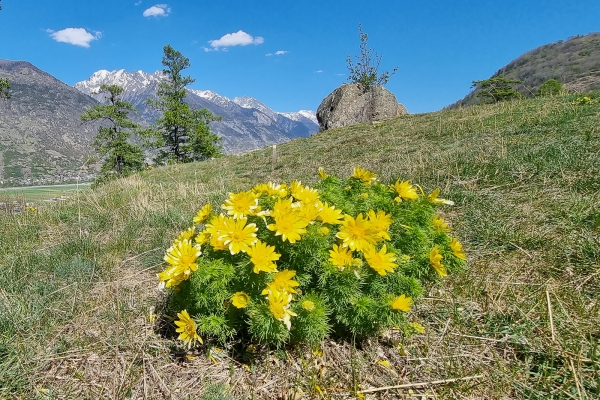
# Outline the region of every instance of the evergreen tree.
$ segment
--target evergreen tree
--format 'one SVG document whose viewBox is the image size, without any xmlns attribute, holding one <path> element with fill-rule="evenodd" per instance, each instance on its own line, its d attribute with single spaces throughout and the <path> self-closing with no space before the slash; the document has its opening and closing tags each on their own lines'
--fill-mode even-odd
<svg viewBox="0 0 600 400">
<path fill-rule="evenodd" d="M 11 85 L 10 86 L 10 81 L 6 78 L 0 78 L 0 99 L 8 99 L 11 97 L 9 92 Z"/>
<path fill-rule="evenodd" d="M 107 121 L 109 126 L 101 126 L 93 144 L 100 156 L 104 158 L 104 163 L 101 169 L 101 174 L 96 183 L 116 177 L 125 176 L 144 168 L 144 158 L 143 153 L 139 146 L 128 143 L 132 131 L 139 126 L 128 119 L 128 113 L 136 109 L 131 103 L 121 100 L 120 97 L 123 92 L 123 88 L 116 85 L 108 85 L 102 84 L 97 94 L 105 94 L 108 104 L 97 105 L 87 110 L 81 116 L 82 122 L 95 121 Z"/>
<path fill-rule="evenodd" d="M 560 95 L 563 91 L 563 86 L 560 82 L 555 79 L 549 79 L 543 84 L 541 86 L 536 96 L 542 96 L 540 97 L 549 96 L 556 96 Z"/>
<path fill-rule="evenodd" d="M 202 160 L 221 155 L 220 137 L 210 131 L 209 122 L 222 120 L 204 108 L 200 110 L 191 109 L 190 105 L 184 101 L 187 94 L 186 87 L 195 81 L 189 76 L 183 76 L 182 71 L 191 65 L 188 58 L 184 57 L 180 52 L 173 49 L 169 44 L 163 48 L 164 53 L 162 63 L 165 68 L 162 70 L 167 79 L 160 83 L 157 92 L 158 100 L 151 99 L 147 100 L 151 106 L 163 113 L 162 117 L 158 118 L 155 125 L 144 131 L 144 136 L 154 140 L 149 144 L 160 149 L 155 160 L 157 163 L 172 162 L 189 162 Z"/>
</svg>

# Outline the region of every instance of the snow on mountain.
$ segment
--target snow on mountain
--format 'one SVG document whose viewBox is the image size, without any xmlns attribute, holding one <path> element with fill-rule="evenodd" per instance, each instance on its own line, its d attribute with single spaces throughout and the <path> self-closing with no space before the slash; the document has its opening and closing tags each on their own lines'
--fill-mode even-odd
<svg viewBox="0 0 600 400">
<path fill-rule="evenodd" d="M 281 113 L 273 110 L 254 98 L 248 97 L 237 97 L 232 100 L 211 90 L 188 89 L 186 101 L 196 108 L 206 108 L 216 115 L 222 117 L 222 121 L 210 123 L 211 130 L 223 138 L 224 151 L 231 153 L 237 153 L 283 142 L 298 137 L 307 137 L 319 130 L 314 113 L 303 110 L 296 113 Z M 134 121 L 147 125 L 153 123 L 160 114 L 146 103 L 147 98 L 156 98 L 156 90 L 164 75 L 160 71 L 150 74 L 143 71 L 132 71 L 128 73 L 124 69 L 113 71 L 101 70 L 94 73 L 88 80 L 76 83 L 75 88 L 101 102 L 107 101 L 103 95 L 92 94 L 99 89 L 101 84 L 117 85 L 124 88 L 122 99 L 131 102 L 139 111 L 131 115 Z"/>
<path fill-rule="evenodd" d="M 318 125 L 318 120 L 317 120 L 315 112 L 311 110 L 301 110 L 297 112 L 280 112 L 279 114 L 284 116 L 292 120 L 297 121 L 301 121 L 305 119 L 307 119 Z"/>
</svg>

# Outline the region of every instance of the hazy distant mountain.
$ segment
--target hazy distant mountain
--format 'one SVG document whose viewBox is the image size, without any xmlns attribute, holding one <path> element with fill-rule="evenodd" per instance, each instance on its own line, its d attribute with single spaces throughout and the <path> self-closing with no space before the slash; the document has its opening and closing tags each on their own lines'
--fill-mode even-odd
<svg viewBox="0 0 600 400">
<path fill-rule="evenodd" d="M 79 169 L 93 153 L 90 144 L 97 131 L 97 125 L 91 124 L 81 125 L 80 115 L 87 109 L 98 102 L 61 82 L 28 62 L 0 60 L 0 77 L 9 79 L 11 83 L 11 99 L 4 101 L 0 99 L 0 185 L 23 184 L 39 182 L 45 179 L 56 180 L 76 177 Z M 84 168 L 82 176 L 88 174 Z"/>
<path fill-rule="evenodd" d="M 530 97 L 535 94 L 543 83 L 552 78 L 562 83 L 567 90 L 575 92 L 583 92 L 593 90 L 600 90 L 600 33 L 596 32 L 585 35 L 579 35 L 566 40 L 541 46 L 522 55 L 497 71 L 492 77 L 502 77 L 521 80 L 524 84 L 517 88 L 524 96 Z M 464 98 L 449 106 L 449 108 L 476 104 L 480 101 L 476 96 L 476 92 L 472 92 Z M 473 80 L 487 79 L 485 77 L 473 77 Z"/>
<path fill-rule="evenodd" d="M 226 153 L 237 153 L 287 141 L 294 138 L 309 136 L 319 130 L 314 112 L 302 110 L 296 113 L 283 113 L 274 111 L 260 102 L 250 97 L 241 97 L 231 100 L 212 91 L 188 89 L 187 102 L 197 108 L 206 108 L 216 115 L 223 117 L 222 121 L 211 123 L 211 130 L 223 138 L 223 146 Z M 88 80 L 75 84 L 75 88 L 86 94 L 90 94 L 98 90 L 101 84 L 115 84 L 124 88 L 123 99 L 132 103 L 139 110 L 131 118 L 137 122 L 144 124 L 152 124 L 160 113 L 148 106 L 146 102 L 147 98 L 156 98 L 156 90 L 163 77 L 162 73 L 157 71 L 153 75 L 142 71 L 132 71 L 128 73 L 124 70 L 110 71 L 102 70 L 94 73 Z M 104 102 L 103 96 L 93 95 L 99 101 Z"/>
</svg>

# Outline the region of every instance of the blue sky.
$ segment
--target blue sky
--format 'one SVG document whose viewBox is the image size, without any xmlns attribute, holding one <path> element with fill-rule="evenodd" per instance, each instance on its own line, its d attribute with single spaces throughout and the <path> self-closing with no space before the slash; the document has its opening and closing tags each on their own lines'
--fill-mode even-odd
<svg viewBox="0 0 600 400">
<path fill-rule="evenodd" d="M 52 0 L 0 0 L 0 59 L 26 60 L 70 85 L 88 78 L 96 71 L 121 69 L 151 72 L 161 69 L 162 47 L 168 43 L 189 58 L 192 66 L 184 71 L 197 80 L 190 88 L 214 91 L 227 97 L 252 96 L 277 111 L 316 110 L 323 98 L 346 80 L 348 74 L 346 55 L 359 53 L 358 23 L 369 36 L 369 46 L 382 55 L 381 70 L 391 70 L 397 65 L 398 70 L 386 86 L 411 113 L 435 111 L 461 98 L 469 92 L 471 81 L 486 78 L 520 55 L 539 46 L 581 34 L 600 31 L 600 0 L 558 1 L 505 0 L 501 1 L 407 1 L 401 0 L 355 1 L 270 1 L 227 1 L 127 0 Z"/>
</svg>

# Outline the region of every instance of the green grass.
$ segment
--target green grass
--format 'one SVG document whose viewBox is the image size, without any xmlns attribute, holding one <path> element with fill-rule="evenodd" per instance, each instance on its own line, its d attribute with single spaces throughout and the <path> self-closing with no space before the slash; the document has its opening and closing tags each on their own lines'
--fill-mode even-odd
<svg viewBox="0 0 600 400">
<path fill-rule="evenodd" d="M 302 393 L 307 397 L 349 398 L 354 391 L 374 387 L 470 377 L 474 379 L 414 388 L 415 394 L 450 398 L 591 399 L 600 397 L 600 127 L 600 95 L 594 92 L 594 104 L 573 106 L 573 96 L 521 101 L 400 117 L 375 126 L 364 124 L 326 132 L 277 146 L 277 160 L 273 165 L 271 148 L 205 162 L 154 169 L 92 190 L 79 192 L 68 201 L 0 221 L 0 398 L 198 398 L 217 384 L 226 384 L 222 392 L 237 398 L 275 398 Z M 318 166 L 335 175 L 349 176 L 356 165 L 372 170 L 387 184 L 399 177 L 421 185 L 427 191 L 437 188 L 457 205 L 444 209 L 468 255 L 468 269 L 432 288 L 410 315 L 426 327 L 426 333 L 407 338 L 395 333 L 363 343 L 325 342 L 319 355 L 303 348 L 250 350 L 243 343 L 226 350 L 202 348 L 190 358 L 177 345 L 169 315 L 162 315 L 155 274 L 162 269 L 162 256 L 175 234 L 191 225 L 191 218 L 206 201 L 218 206 L 229 193 L 264 181 L 313 183 Z M 409 392 L 398 389 L 373 393 L 374 398 L 400 398 Z M 161 315 L 153 325 L 148 321 L 152 306 Z M 390 369 L 378 362 L 383 360 L 390 362 Z"/>
<path fill-rule="evenodd" d="M 53 185 L 46 186 L 24 187 L 5 189 L 0 188 L 0 201 L 11 201 L 16 200 L 20 202 L 38 202 L 55 198 L 66 197 L 72 197 L 72 196 L 76 190 L 85 190 L 89 188 L 89 183 L 77 184 Z"/>
</svg>

